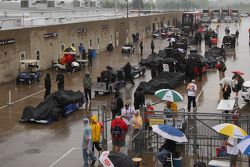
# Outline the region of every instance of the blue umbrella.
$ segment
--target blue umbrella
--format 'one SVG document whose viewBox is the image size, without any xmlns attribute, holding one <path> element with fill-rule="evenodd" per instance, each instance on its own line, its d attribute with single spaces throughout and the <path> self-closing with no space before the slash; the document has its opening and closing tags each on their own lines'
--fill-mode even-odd
<svg viewBox="0 0 250 167">
<path fill-rule="evenodd" d="M 182 142 L 188 142 L 188 141 L 184 133 L 178 129 L 174 127 L 168 125 L 162 124 L 158 125 L 153 125 L 152 127 L 153 131 L 165 138 L 171 140 L 181 143 Z"/>
<path fill-rule="evenodd" d="M 250 135 L 249 135 L 245 137 L 244 137 L 237 146 L 240 150 L 242 154 L 244 154 L 250 156 Z"/>
</svg>

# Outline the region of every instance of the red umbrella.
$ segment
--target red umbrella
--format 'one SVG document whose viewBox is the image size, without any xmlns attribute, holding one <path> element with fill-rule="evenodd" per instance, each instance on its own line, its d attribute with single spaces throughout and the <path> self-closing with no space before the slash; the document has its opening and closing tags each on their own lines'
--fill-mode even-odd
<svg viewBox="0 0 250 167">
<path fill-rule="evenodd" d="M 238 70 L 234 70 L 236 71 L 232 71 L 232 73 L 240 75 L 244 75 L 244 73 Z"/>
</svg>

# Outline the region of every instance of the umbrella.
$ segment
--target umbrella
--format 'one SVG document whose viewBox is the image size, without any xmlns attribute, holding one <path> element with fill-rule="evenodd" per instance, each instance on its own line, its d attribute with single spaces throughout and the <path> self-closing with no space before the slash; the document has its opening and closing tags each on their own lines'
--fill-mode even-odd
<svg viewBox="0 0 250 167">
<path fill-rule="evenodd" d="M 228 83 L 230 87 L 234 87 L 234 81 L 230 78 L 227 77 L 223 78 L 220 82 L 220 83 L 223 87 L 225 83 Z"/>
<path fill-rule="evenodd" d="M 188 141 L 184 133 L 178 129 L 174 127 L 164 124 L 159 124 L 161 125 L 152 125 L 152 128 L 154 132 L 158 134 L 167 139 L 169 139 L 180 143 L 183 142 L 188 142 Z"/>
<path fill-rule="evenodd" d="M 224 124 L 220 124 L 213 127 L 212 128 L 217 132 L 224 135 L 235 138 L 242 138 L 248 135 L 247 134 L 242 128 L 241 128 L 236 125 L 228 123 L 222 123 Z"/>
<path fill-rule="evenodd" d="M 250 135 L 249 135 L 245 137 L 244 137 L 237 146 L 240 150 L 242 154 L 244 154 L 250 156 Z"/>
<path fill-rule="evenodd" d="M 161 99 L 161 100 L 165 100 L 173 102 L 178 102 L 183 101 L 183 96 L 179 93 L 173 90 L 169 89 L 161 89 L 155 92 L 155 96 Z"/>
<path fill-rule="evenodd" d="M 74 47 L 72 46 L 70 47 L 74 53 L 75 52 L 78 50 Z"/>
<path fill-rule="evenodd" d="M 132 160 L 126 155 L 122 153 L 119 153 L 111 151 L 103 151 L 99 159 L 103 166 L 106 167 L 134 167 Z"/>
<path fill-rule="evenodd" d="M 240 75 L 244 75 L 244 73 L 238 70 L 234 70 L 233 72 L 232 70 L 232 73 Z"/>
<path fill-rule="evenodd" d="M 69 47 L 65 49 L 64 52 L 74 52 L 72 48 L 70 47 Z"/>
</svg>

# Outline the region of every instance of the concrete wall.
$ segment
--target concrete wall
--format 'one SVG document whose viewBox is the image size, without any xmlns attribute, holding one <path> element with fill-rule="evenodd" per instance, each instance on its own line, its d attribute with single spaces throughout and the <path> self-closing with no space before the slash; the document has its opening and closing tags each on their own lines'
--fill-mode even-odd
<svg viewBox="0 0 250 167">
<path fill-rule="evenodd" d="M 36 51 L 39 50 L 40 56 L 40 68 L 45 69 L 51 68 L 52 61 L 58 61 L 56 60 L 63 55 L 59 54 L 62 50 L 62 44 L 65 48 L 71 46 L 73 42 L 76 48 L 78 48 L 79 44 L 83 42 L 85 49 L 91 48 L 96 49 L 105 49 L 108 43 L 112 42 L 115 47 L 121 46 L 128 42 L 132 41 L 131 33 L 139 33 L 141 39 L 145 38 L 150 36 L 152 31 L 152 24 L 155 23 L 157 28 L 162 24 L 168 24 L 173 25 L 175 19 L 181 20 L 181 13 L 168 13 L 164 14 L 126 18 L 108 20 L 84 22 L 79 23 L 65 24 L 49 26 L 26 28 L 10 30 L 4 30 L 0 31 L 0 40 L 15 38 L 15 44 L 4 45 L 0 46 L 0 83 L 11 81 L 16 78 L 19 67 L 20 54 L 25 53 L 27 59 L 37 59 Z M 45 33 L 57 33 L 58 37 L 48 38 L 44 38 Z M 87 28 L 87 32 L 78 33 L 78 29 Z"/>
</svg>

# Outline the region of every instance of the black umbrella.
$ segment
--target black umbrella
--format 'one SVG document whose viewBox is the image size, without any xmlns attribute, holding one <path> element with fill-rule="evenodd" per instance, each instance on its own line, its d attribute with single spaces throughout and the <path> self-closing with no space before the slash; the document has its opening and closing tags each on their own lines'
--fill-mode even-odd
<svg viewBox="0 0 250 167">
<path fill-rule="evenodd" d="M 202 59 L 204 57 L 197 53 L 192 53 L 188 55 L 188 59 L 196 59 L 194 60 Z"/>
<path fill-rule="evenodd" d="M 106 167 L 111 166 L 109 161 L 110 160 L 114 167 L 134 167 L 132 160 L 126 155 L 122 153 L 119 153 L 111 151 L 104 151 L 100 157 L 99 159 L 103 166 Z"/>
<path fill-rule="evenodd" d="M 72 48 L 70 47 L 69 47 L 65 49 L 64 52 L 74 52 Z"/>
</svg>

